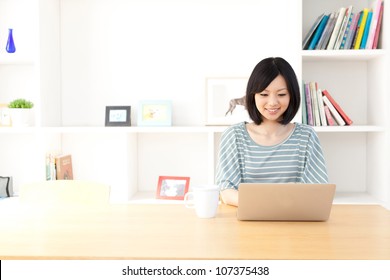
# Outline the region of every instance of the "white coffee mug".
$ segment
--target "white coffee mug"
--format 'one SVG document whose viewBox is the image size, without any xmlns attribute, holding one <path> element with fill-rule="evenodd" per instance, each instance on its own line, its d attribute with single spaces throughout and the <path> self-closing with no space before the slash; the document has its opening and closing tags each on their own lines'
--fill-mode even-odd
<svg viewBox="0 0 390 280">
<path fill-rule="evenodd" d="M 216 216 L 218 206 L 219 202 L 219 186 L 215 185 L 206 185 L 204 186 L 199 186 L 193 187 L 191 191 L 185 194 L 184 198 L 185 206 L 188 208 L 195 208 L 196 213 L 199 218 L 212 218 Z"/>
</svg>

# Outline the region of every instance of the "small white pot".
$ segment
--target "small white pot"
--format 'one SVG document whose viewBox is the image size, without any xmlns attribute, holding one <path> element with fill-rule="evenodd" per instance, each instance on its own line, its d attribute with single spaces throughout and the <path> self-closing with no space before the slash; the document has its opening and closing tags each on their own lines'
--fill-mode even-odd
<svg viewBox="0 0 390 280">
<path fill-rule="evenodd" d="M 18 108 L 10 108 L 9 113 L 10 111 L 11 122 L 13 127 L 20 127 L 33 126 L 34 124 L 34 110 L 32 109 Z"/>
</svg>

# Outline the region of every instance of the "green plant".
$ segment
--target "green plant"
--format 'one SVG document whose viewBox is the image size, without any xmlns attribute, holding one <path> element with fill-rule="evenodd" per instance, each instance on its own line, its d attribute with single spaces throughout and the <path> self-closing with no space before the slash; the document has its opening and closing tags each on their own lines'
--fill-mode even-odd
<svg viewBox="0 0 390 280">
<path fill-rule="evenodd" d="M 23 99 L 16 99 L 14 100 L 8 104 L 8 107 L 11 108 L 33 108 L 34 104 L 30 101 Z"/>
</svg>

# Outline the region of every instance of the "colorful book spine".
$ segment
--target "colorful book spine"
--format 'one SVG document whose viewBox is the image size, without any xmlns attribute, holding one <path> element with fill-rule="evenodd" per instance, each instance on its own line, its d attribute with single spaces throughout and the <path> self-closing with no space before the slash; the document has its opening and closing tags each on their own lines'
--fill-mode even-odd
<svg viewBox="0 0 390 280">
<path fill-rule="evenodd" d="M 365 49 L 367 41 L 370 28 L 372 17 L 373 12 L 371 11 L 369 11 L 368 14 L 365 27 L 360 47 L 360 49 Z"/>
<path fill-rule="evenodd" d="M 363 16 L 363 12 L 362 10 L 359 14 L 359 17 L 356 30 L 355 33 L 351 47 L 351 49 L 355 49 L 355 47 L 357 40 L 358 35 L 361 28 L 361 24 Z"/>
<path fill-rule="evenodd" d="M 327 105 L 324 105 L 324 109 L 327 121 L 327 124 L 330 126 L 335 126 L 336 124 L 334 118 L 333 118 L 329 108 Z"/>
<path fill-rule="evenodd" d="M 365 48 L 368 49 L 372 49 L 375 35 L 377 27 L 378 27 L 379 17 L 382 4 L 382 0 L 376 0 L 373 4 L 373 9 L 372 7 L 373 13 L 370 28 L 367 41 Z"/>
<path fill-rule="evenodd" d="M 366 22 L 367 21 L 367 17 L 368 15 L 369 9 L 365 8 L 366 9 L 363 9 L 361 21 L 359 27 L 359 29 L 357 34 L 356 41 L 354 47 L 356 50 L 360 48 L 360 46 L 364 31 Z"/>
<path fill-rule="evenodd" d="M 379 16 L 378 23 L 375 33 L 374 39 L 372 47 L 372 49 L 377 49 L 379 37 L 383 15 L 383 11 L 384 3 L 382 2 Z"/>
<path fill-rule="evenodd" d="M 323 50 L 327 49 L 328 44 L 332 33 L 339 14 L 338 12 L 335 12 L 333 16 L 333 18 L 329 19 L 329 25 L 326 29 L 323 41 L 322 40 L 320 47 L 319 45 L 319 49 Z"/>
<path fill-rule="evenodd" d="M 346 30 L 345 30 L 343 38 L 339 49 L 345 49 L 348 36 L 352 31 L 351 32 L 351 27 L 354 16 L 354 15 L 352 12 L 349 18 Z"/>
<path fill-rule="evenodd" d="M 333 105 L 327 97 L 327 96 L 324 95 L 323 98 L 323 100 L 326 105 L 329 109 L 330 110 L 331 114 L 334 118 L 335 119 L 337 124 L 341 126 L 344 126 L 346 124 L 345 122 L 341 116 Z"/>
<path fill-rule="evenodd" d="M 318 27 L 313 36 L 313 38 L 310 43 L 308 49 L 309 50 L 314 50 L 317 45 L 321 35 L 323 32 L 327 22 L 328 22 L 329 16 L 330 15 L 325 15 L 322 19 Z"/>
<path fill-rule="evenodd" d="M 335 16 L 335 12 L 334 12 L 330 14 L 329 13 L 329 18 L 325 27 L 323 31 L 315 49 L 318 50 L 319 50 L 322 48 L 322 44 L 323 45 L 328 33 L 330 32 L 330 26 L 332 25 L 332 21 L 333 21 Z"/>
<path fill-rule="evenodd" d="M 305 88 L 305 84 L 306 83 L 302 82 L 302 89 L 303 93 L 301 95 L 301 99 L 302 115 L 302 123 L 304 124 L 308 124 L 307 117 L 307 112 L 306 99 Z"/>
<path fill-rule="evenodd" d="M 305 90 L 306 100 L 307 112 L 308 124 L 312 126 L 314 125 L 313 116 L 312 103 L 311 99 L 310 88 L 309 83 L 305 83 Z"/>
<path fill-rule="evenodd" d="M 319 86 L 317 82 L 310 81 L 312 82 L 303 82 L 303 93 L 304 97 L 302 97 L 302 123 L 304 123 L 313 126 L 317 126 L 350 125 L 353 123 L 352 121 L 341 107 L 330 94 L 326 89 L 322 90 Z"/>
<path fill-rule="evenodd" d="M 353 8 L 352 6 L 348 6 L 350 7 L 346 8 L 345 14 L 341 25 L 340 28 L 334 47 L 334 49 L 340 49 L 341 44 L 344 37 L 345 32 L 348 24 L 349 23 L 349 19 L 351 15 Z"/>
<path fill-rule="evenodd" d="M 319 111 L 321 124 L 319 125 L 323 126 L 327 126 L 326 113 L 325 115 L 324 103 L 322 97 L 322 90 L 318 88 L 317 91 L 317 99 Z"/>
<path fill-rule="evenodd" d="M 339 10 L 339 12 L 337 20 L 329 41 L 327 48 L 327 50 L 331 50 L 334 49 L 334 45 L 335 45 L 338 34 L 340 30 L 341 25 L 345 15 L 346 9 L 347 8 L 341 7 Z"/>
<path fill-rule="evenodd" d="M 325 14 L 323 13 L 317 18 L 315 22 L 310 29 L 306 35 L 302 43 L 302 49 L 305 50 L 308 48 L 310 41 L 313 36 L 314 33 L 321 21 Z"/>
<path fill-rule="evenodd" d="M 322 91 L 324 96 L 326 96 L 332 104 L 336 109 L 341 116 L 345 122 L 346 124 L 351 125 L 353 122 L 344 111 L 341 107 L 334 99 L 326 89 Z M 329 106 L 328 103 L 327 105 Z"/>
<path fill-rule="evenodd" d="M 346 41 L 344 47 L 344 49 L 351 49 L 353 41 L 354 35 L 355 35 L 358 21 L 359 21 L 360 13 L 357 13 L 353 15 L 353 17 L 350 28 Z"/>
</svg>

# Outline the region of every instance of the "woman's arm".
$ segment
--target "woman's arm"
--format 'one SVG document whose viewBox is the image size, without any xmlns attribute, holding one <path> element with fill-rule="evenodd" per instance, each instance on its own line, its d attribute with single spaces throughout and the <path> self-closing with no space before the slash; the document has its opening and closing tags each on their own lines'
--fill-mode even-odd
<svg viewBox="0 0 390 280">
<path fill-rule="evenodd" d="M 238 206 L 238 191 L 234 189 L 226 189 L 222 191 L 221 192 L 221 198 L 223 203 L 234 206 Z"/>
<path fill-rule="evenodd" d="M 316 133 L 312 129 L 312 133 L 309 137 L 306 149 L 307 149 L 306 156 L 305 161 L 306 159 L 305 167 L 304 171 L 302 175 L 304 183 L 328 183 L 328 179 L 327 170 L 323 153 L 320 143 L 319 139 Z"/>
</svg>

